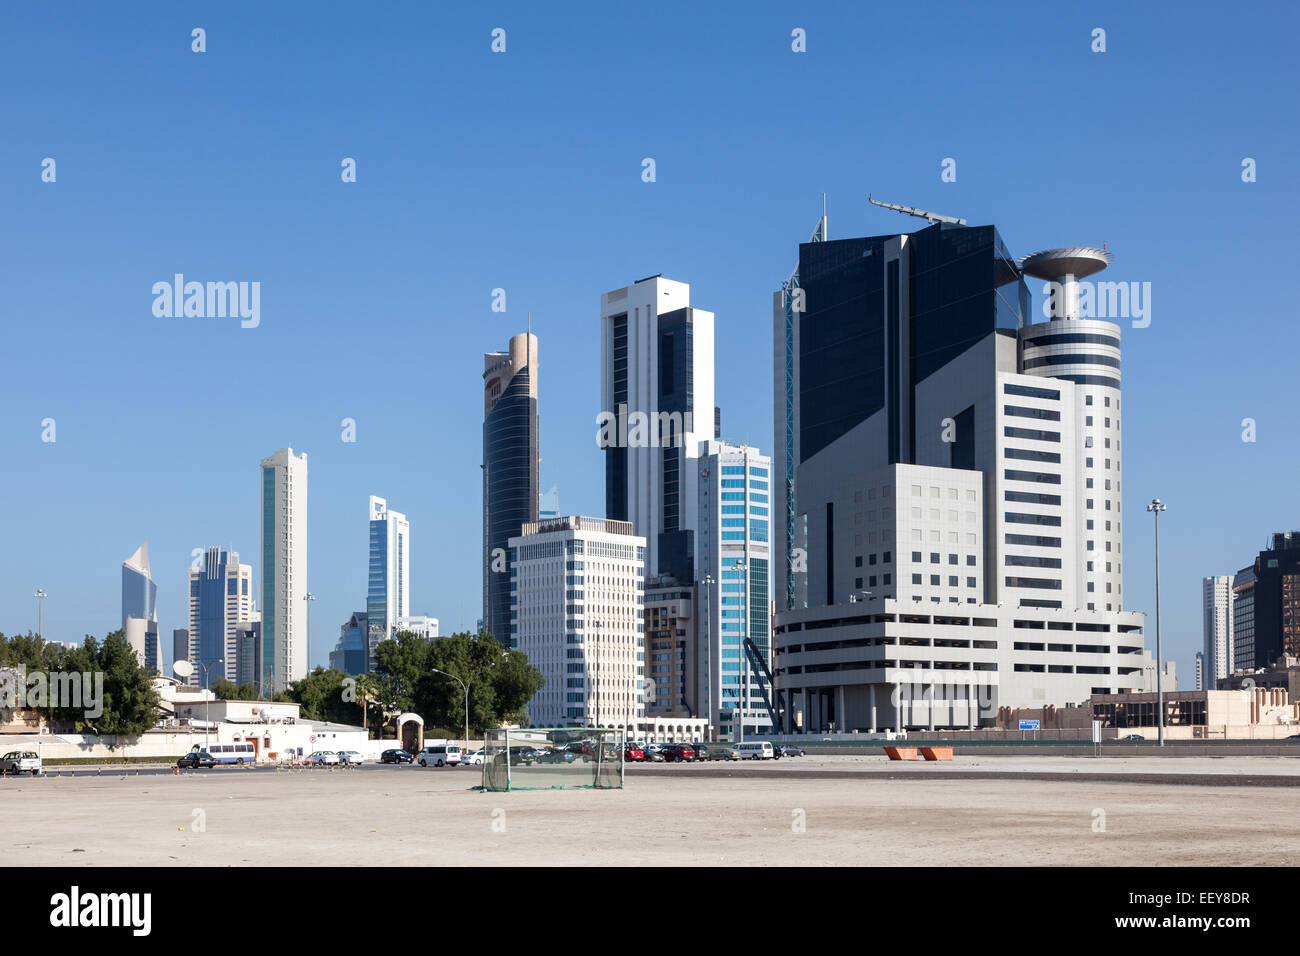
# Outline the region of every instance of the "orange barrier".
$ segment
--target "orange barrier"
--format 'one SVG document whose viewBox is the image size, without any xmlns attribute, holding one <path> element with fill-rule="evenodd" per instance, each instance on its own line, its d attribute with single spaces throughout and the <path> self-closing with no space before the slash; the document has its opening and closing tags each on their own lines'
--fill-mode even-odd
<svg viewBox="0 0 1300 956">
<path fill-rule="evenodd" d="M 896 761 L 901 760 L 914 760 L 918 759 L 918 752 L 916 747 L 885 746 L 884 749 L 890 760 Z"/>
<path fill-rule="evenodd" d="M 928 761 L 951 761 L 953 758 L 953 747 L 921 747 L 920 751 L 923 758 Z"/>
</svg>

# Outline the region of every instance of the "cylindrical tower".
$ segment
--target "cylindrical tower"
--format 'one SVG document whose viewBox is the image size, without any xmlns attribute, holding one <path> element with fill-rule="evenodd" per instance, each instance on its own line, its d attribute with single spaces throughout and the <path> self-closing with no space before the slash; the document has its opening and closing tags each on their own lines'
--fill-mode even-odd
<svg viewBox="0 0 1300 956">
<path fill-rule="evenodd" d="M 1020 264 L 1025 274 L 1048 281 L 1048 321 L 1026 325 L 1020 329 L 1020 370 L 1024 374 L 1074 382 L 1076 399 L 1074 436 L 1078 465 L 1076 476 L 1080 504 L 1077 531 L 1079 546 L 1079 601 L 1081 609 L 1113 611 L 1122 610 L 1121 417 L 1120 326 L 1113 322 L 1080 317 L 1079 280 L 1102 271 L 1113 260 L 1110 252 L 1086 247 L 1047 250 L 1027 257 Z"/>
</svg>

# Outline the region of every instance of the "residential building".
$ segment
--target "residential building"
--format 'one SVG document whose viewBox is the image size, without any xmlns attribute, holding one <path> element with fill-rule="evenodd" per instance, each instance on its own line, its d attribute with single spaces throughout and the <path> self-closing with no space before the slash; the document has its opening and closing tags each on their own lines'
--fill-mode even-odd
<svg viewBox="0 0 1300 956">
<path fill-rule="evenodd" d="M 142 665 L 160 673 L 163 668 L 162 644 L 158 633 L 156 608 L 157 588 L 151 577 L 147 541 L 122 563 L 122 626 L 125 638 L 135 652 Z"/>
<path fill-rule="evenodd" d="M 375 649 L 380 642 L 390 639 L 397 632 L 397 621 L 410 615 L 410 525 L 405 515 L 388 509 L 385 499 L 372 495 L 369 499 L 369 554 L 366 616 L 368 625 L 368 670 L 375 668 Z"/>
<path fill-rule="evenodd" d="M 696 455 L 701 441 L 717 437 L 719 414 L 714 402 L 714 314 L 690 306 L 688 284 L 653 276 L 601 296 L 601 402 L 597 438 L 605 454 L 607 518 L 631 522 L 637 535 L 646 538 L 648 575 L 669 574 L 681 581 L 694 581 L 694 533 L 697 526 Z"/>
<path fill-rule="evenodd" d="M 1092 694 L 1141 689 L 1148 669 L 1142 615 L 1124 609 L 1123 591 L 1120 326 L 1080 315 L 1078 281 L 1105 268 L 1111 254 L 1090 248 L 1052 249 L 1015 262 L 994 227 L 940 221 L 913 233 L 805 243 L 800 248 L 791 414 L 777 423 L 775 459 L 795 462 L 785 479 L 794 497 L 794 548 L 781 541 L 794 580 L 794 608 L 778 611 L 775 631 L 778 693 L 802 730 L 957 727 L 991 725 L 999 708 L 1081 702 Z M 1043 279 L 1054 288 L 1047 321 L 1034 322 L 1025 275 Z M 778 361 L 773 385 L 783 394 L 790 369 Z M 785 315 L 773 316 L 784 337 Z"/>
<path fill-rule="evenodd" d="M 1234 657 L 1233 626 L 1233 575 L 1218 575 L 1203 578 L 1203 651 L 1206 668 L 1206 686 L 1214 686 L 1217 681 L 1232 673 Z"/>
<path fill-rule="evenodd" d="M 770 733 L 775 728 L 765 701 L 772 701 L 771 688 L 765 672 L 771 668 L 771 459 L 753 447 L 711 439 L 701 443 L 697 460 L 698 478 L 697 580 L 702 591 L 701 646 L 702 667 L 707 677 L 703 715 L 708 717 L 720 735 L 735 740 L 744 735 Z M 752 642 L 753 655 L 745 653 L 746 642 Z M 743 712 L 743 730 L 736 717 Z"/>
<path fill-rule="evenodd" d="M 190 684 L 207 688 L 221 678 L 234 681 L 238 678 L 240 626 L 254 619 L 254 605 L 252 593 L 252 567 L 241 563 L 237 552 L 214 547 L 205 550 L 197 565 L 189 568 L 189 647 L 187 658 L 194 666 L 194 671 L 185 681 Z"/>
<path fill-rule="evenodd" d="M 269 695 L 286 689 L 289 683 L 306 676 L 308 671 L 307 588 L 308 471 L 306 454 L 295 455 L 287 446 L 261 461 L 261 508 L 262 688 Z"/>
<path fill-rule="evenodd" d="M 427 641 L 439 637 L 439 619 L 426 616 L 403 616 L 396 621 L 395 632 L 410 632 L 416 634 Z"/>
<path fill-rule="evenodd" d="M 508 351 L 484 354 L 483 497 L 483 615 L 485 628 L 508 647 L 511 642 L 509 540 L 520 535 L 524 524 L 538 521 L 540 456 L 538 403 L 539 389 L 538 338 L 529 332 L 515 335 L 510 340 Z"/>
<path fill-rule="evenodd" d="M 645 539 L 634 534 L 631 522 L 574 516 L 524 524 L 520 535 L 510 538 L 512 642 L 546 678 L 546 684 L 527 704 L 531 726 L 618 726 L 631 729 L 644 715 L 643 686 L 645 645 L 643 615 Z"/>
</svg>

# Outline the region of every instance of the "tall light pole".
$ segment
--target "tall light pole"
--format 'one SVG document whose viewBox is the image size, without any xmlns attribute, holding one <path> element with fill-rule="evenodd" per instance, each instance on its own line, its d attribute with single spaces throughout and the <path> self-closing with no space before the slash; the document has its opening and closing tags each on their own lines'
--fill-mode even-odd
<svg viewBox="0 0 1300 956">
<path fill-rule="evenodd" d="M 588 650 L 589 672 L 591 679 L 596 713 L 594 717 L 596 727 L 601 727 L 601 691 L 599 667 L 599 649 L 600 639 L 603 632 L 603 622 L 598 620 L 593 622 L 596 639 Z"/>
<path fill-rule="evenodd" d="M 305 677 L 311 675 L 311 664 L 310 660 L 311 650 L 311 603 L 316 600 L 314 594 L 308 592 L 303 596 L 306 602 L 307 634 L 307 656 Z"/>
<path fill-rule="evenodd" d="M 733 732 L 733 739 L 738 743 L 744 743 L 744 718 L 748 694 L 748 663 L 746 642 L 746 621 L 749 609 L 749 596 L 747 590 L 747 565 L 741 558 L 734 561 L 734 567 L 741 575 L 740 648 L 742 666 L 739 707 L 739 718 Z"/>
<path fill-rule="evenodd" d="M 451 678 L 461 684 L 464 690 L 465 700 L 464 710 L 465 732 L 465 752 L 468 753 L 468 735 L 469 725 L 468 720 L 469 684 L 452 674 L 430 667 L 431 671 Z"/>
<path fill-rule="evenodd" d="M 200 664 L 204 674 L 205 704 L 205 752 L 209 746 L 210 714 L 210 701 L 212 694 L 209 678 L 209 664 L 224 664 L 224 659 L 217 659 L 206 663 L 200 660 Z"/>
<path fill-rule="evenodd" d="M 714 717 L 712 692 L 713 672 L 711 662 L 711 623 L 709 599 L 714 580 L 711 575 L 706 574 L 703 580 L 705 587 L 705 602 L 703 618 L 705 629 L 704 639 L 705 661 L 706 705 L 705 715 L 707 720 L 705 731 L 706 740 L 711 739 L 713 731 Z"/>
<path fill-rule="evenodd" d="M 38 587 L 34 595 L 37 600 L 38 614 L 38 624 L 37 637 L 43 637 L 43 601 L 47 596 L 47 592 L 42 588 Z"/>
<path fill-rule="evenodd" d="M 1146 511 L 1153 513 L 1155 534 L 1155 585 L 1156 607 L 1156 655 L 1157 715 L 1158 745 L 1163 747 L 1165 742 L 1162 681 L 1161 629 L 1160 620 L 1160 592 L 1159 537 L 1158 524 L 1159 514 L 1168 509 L 1157 497 L 1147 506 Z"/>
</svg>

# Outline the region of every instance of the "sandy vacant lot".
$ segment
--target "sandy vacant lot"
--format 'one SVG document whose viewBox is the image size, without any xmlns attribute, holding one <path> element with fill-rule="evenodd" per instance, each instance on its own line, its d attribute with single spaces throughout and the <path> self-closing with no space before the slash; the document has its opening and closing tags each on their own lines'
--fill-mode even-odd
<svg viewBox="0 0 1300 956">
<path fill-rule="evenodd" d="M 1007 758 L 902 768 L 868 758 L 807 758 L 757 766 L 635 768 L 624 791 L 525 791 L 488 794 L 469 789 L 480 779 L 476 771 L 386 767 L 295 773 L 225 770 L 187 774 L 0 780 L 0 847 L 9 865 L 200 865 L 745 864 L 979 865 L 984 864 L 1147 865 L 1293 865 L 1300 861 L 1300 786 L 1241 785 L 1255 775 L 1293 776 L 1300 765 L 1285 759 L 1094 761 Z M 1159 782 L 1159 776 L 1187 771 L 1195 784 Z M 1129 779 L 1091 779 L 1087 774 L 1106 770 Z M 997 777 L 970 777 L 961 772 L 997 772 Z M 1205 783 L 1211 773 L 1224 776 L 1223 784 Z"/>
</svg>

